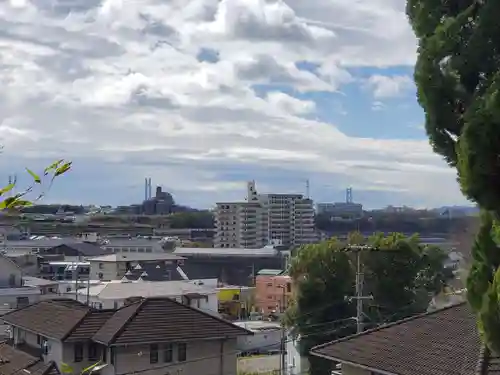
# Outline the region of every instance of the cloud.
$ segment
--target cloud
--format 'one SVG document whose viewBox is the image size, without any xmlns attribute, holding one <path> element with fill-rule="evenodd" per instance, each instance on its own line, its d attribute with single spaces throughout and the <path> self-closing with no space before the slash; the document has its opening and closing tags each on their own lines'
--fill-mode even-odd
<svg viewBox="0 0 500 375">
<path fill-rule="evenodd" d="M 405 93 L 414 88 L 414 83 L 412 79 L 408 76 L 394 76 L 372 75 L 368 80 L 367 84 L 369 88 L 373 91 L 373 95 L 375 99 L 392 98 L 397 97 Z"/>
<path fill-rule="evenodd" d="M 405 19 L 403 6 L 398 1 L 382 0 L 351 2 L 319 0 L 309 1 L 287 0 L 148 0 L 127 2 L 116 0 L 81 0 L 17 1 L 0 3 L 0 80 L 3 89 L 0 93 L 0 141 L 5 145 L 4 160 L 0 162 L 0 171 L 19 170 L 26 165 L 40 166 L 52 158 L 66 157 L 74 160 L 77 171 L 67 180 L 86 179 L 86 189 L 57 191 L 68 199 L 101 199 L 98 190 L 109 199 L 122 202 L 128 193 L 115 189 L 148 175 L 177 192 L 207 205 L 222 195 L 213 191 L 219 186 L 227 198 L 241 193 L 228 193 L 236 185 L 224 177 L 225 171 L 248 171 L 235 182 L 262 177 L 269 186 L 281 187 L 279 180 L 288 173 L 327 181 L 335 175 L 337 183 L 362 187 L 378 186 L 410 192 L 417 201 L 430 203 L 444 199 L 460 201 L 461 197 L 451 172 L 424 141 L 379 140 L 350 137 L 332 123 L 311 119 L 320 108 L 313 97 L 325 92 L 336 92 L 354 79 L 348 69 L 358 66 L 412 65 L 415 55 L 415 41 Z M 387 93 L 387 81 L 375 81 L 377 93 Z M 319 68 L 315 71 L 298 67 L 303 60 Z M 92 175 L 102 174 L 109 182 L 94 182 Z M 260 86 L 267 87 L 267 92 L 259 96 L 256 89 Z M 438 181 L 443 185 L 442 194 L 433 189 Z M 299 101 L 297 93 L 305 94 L 309 99 Z"/>
<path fill-rule="evenodd" d="M 292 97 L 288 95 L 281 92 L 271 92 L 267 94 L 267 98 L 268 102 L 272 103 L 277 108 L 282 111 L 289 114 L 295 114 L 299 115 L 313 112 L 316 108 L 316 104 L 312 101 L 303 101 Z"/>
</svg>

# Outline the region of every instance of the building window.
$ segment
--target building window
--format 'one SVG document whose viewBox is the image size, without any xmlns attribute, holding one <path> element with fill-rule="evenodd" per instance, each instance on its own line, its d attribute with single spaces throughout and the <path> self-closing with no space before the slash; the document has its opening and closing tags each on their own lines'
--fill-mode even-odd
<svg viewBox="0 0 500 375">
<path fill-rule="evenodd" d="M 27 297 L 16 297 L 16 300 L 17 308 L 21 308 L 25 307 L 29 305 L 29 298 Z"/>
<path fill-rule="evenodd" d="M 286 289 L 287 293 L 291 293 L 291 283 L 287 283 L 286 285 Z"/>
<path fill-rule="evenodd" d="M 98 349 L 96 344 L 91 343 L 88 347 L 88 357 L 89 361 L 94 361 L 98 359 Z"/>
<path fill-rule="evenodd" d="M 158 345 L 156 344 L 151 344 L 150 347 L 150 363 L 153 364 L 158 363 Z"/>
<path fill-rule="evenodd" d="M 182 343 L 178 344 L 178 349 L 177 358 L 179 362 L 183 362 L 186 361 L 187 357 L 187 344 L 185 343 Z"/>
<path fill-rule="evenodd" d="M 83 345 L 78 343 L 74 345 L 74 362 L 81 362 L 83 359 Z"/>
<path fill-rule="evenodd" d="M 43 341 L 41 336 L 39 335 L 37 335 L 37 345 L 41 346 L 42 345 L 42 341 Z"/>
<path fill-rule="evenodd" d="M 103 270 L 102 269 L 104 268 L 104 264 L 103 263 L 99 263 L 99 269 Z"/>
<path fill-rule="evenodd" d="M 173 361 L 173 345 L 171 344 L 165 344 L 164 349 L 163 356 L 163 360 L 165 363 L 169 363 Z"/>
</svg>

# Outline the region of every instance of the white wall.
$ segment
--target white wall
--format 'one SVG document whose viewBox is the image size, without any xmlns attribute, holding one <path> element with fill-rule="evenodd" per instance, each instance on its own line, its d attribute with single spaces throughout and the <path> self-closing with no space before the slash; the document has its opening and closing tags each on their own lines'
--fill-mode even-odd
<svg viewBox="0 0 500 375">
<path fill-rule="evenodd" d="M 266 351 L 271 350 L 275 350 L 280 348 L 281 336 L 281 329 L 275 329 L 277 330 L 254 331 L 254 335 L 248 336 L 242 336 L 238 337 L 237 342 L 237 348 L 243 352 L 250 351 L 259 350 Z"/>
<path fill-rule="evenodd" d="M 118 308 L 123 306 L 126 298 L 102 299 L 97 296 L 89 296 L 89 300 L 92 306 L 96 308 L 109 309 Z M 203 299 L 197 300 L 193 300 L 191 303 L 191 307 L 198 308 L 205 311 L 218 314 L 218 298 L 216 293 L 208 295 L 208 300 Z M 83 303 L 87 302 L 87 295 L 83 292 L 78 294 L 78 298 L 77 300 Z M 183 302 L 181 296 L 164 296 L 172 298 L 179 302 Z M 72 293 L 67 295 L 68 298 L 76 299 L 74 293 Z"/>
<path fill-rule="evenodd" d="M 125 263 L 117 262 L 101 262 L 89 260 L 90 264 L 90 279 L 95 280 L 99 280 L 99 279 L 104 281 L 115 280 L 117 279 L 118 272 L 121 268 L 125 269 Z M 98 276 L 102 273 L 102 278 Z"/>
<path fill-rule="evenodd" d="M 299 346 L 299 341 L 288 335 L 286 345 L 286 350 L 287 352 L 286 357 L 287 375 L 301 375 L 306 374 L 309 368 L 308 359 L 300 355 Z"/>
</svg>

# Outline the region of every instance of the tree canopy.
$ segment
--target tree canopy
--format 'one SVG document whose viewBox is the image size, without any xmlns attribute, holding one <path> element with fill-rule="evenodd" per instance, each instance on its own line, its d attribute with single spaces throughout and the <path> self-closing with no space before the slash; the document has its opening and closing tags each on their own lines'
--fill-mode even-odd
<svg viewBox="0 0 500 375">
<path fill-rule="evenodd" d="M 500 217 L 500 82 L 500 24 L 497 19 L 500 12 L 500 2 L 493 0 L 469 0 L 438 2 L 431 0 L 407 0 L 407 13 L 419 42 L 418 57 L 415 70 L 415 80 L 418 91 L 418 99 L 425 112 L 426 130 L 434 151 L 443 156 L 450 165 L 456 168 L 461 188 L 466 197 L 476 202 L 484 212 L 481 218 L 482 224 L 472 251 L 473 263 L 468 279 L 468 293 L 469 301 L 479 317 L 479 325 L 485 341 L 491 349 L 500 350 L 500 311 L 496 289 L 499 282 L 498 269 L 499 265 L 497 243 L 493 237 L 492 229 Z"/>
<path fill-rule="evenodd" d="M 312 346 L 354 333 L 356 329 L 355 317 L 356 313 L 355 301 L 348 299 L 355 294 L 355 285 L 356 263 L 354 253 L 345 250 L 347 245 L 334 237 L 326 241 L 301 247 L 292 259 L 289 271 L 294 283 L 294 298 L 290 303 L 285 316 L 285 324 L 301 335 L 301 350 L 306 354 Z M 363 302 L 367 328 L 386 322 L 398 320 L 426 310 L 433 295 L 439 293 L 450 275 L 445 270 L 443 264 L 446 254 L 439 248 L 420 245 L 417 237 L 406 237 L 400 234 L 392 234 L 388 236 L 377 234 L 366 240 L 358 234 L 350 234 L 348 242 L 352 244 L 367 244 L 375 249 L 363 251 L 360 256 L 364 275 L 364 294 L 373 296 L 372 300 Z M 317 375 L 329 373 L 329 365 L 319 359 L 311 357 L 311 374 Z"/>
</svg>

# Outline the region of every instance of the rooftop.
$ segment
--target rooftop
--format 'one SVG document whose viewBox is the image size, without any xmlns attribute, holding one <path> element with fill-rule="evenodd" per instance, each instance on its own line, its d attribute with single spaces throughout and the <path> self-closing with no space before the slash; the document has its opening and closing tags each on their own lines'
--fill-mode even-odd
<svg viewBox="0 0 500 375">
<path fill-rule="evenodd" d="M 115 281 L 89 287 L 88 295 L 99 297 L 99 299 L 124 299 L 137 296 L 146 297 L 174 297 L 191 294 L 209 295 L 215 293 L 217 289 L 201 285 L 197 285 L 189 281 L 146 281 L 126 282 Z M 87 295 L 87 288 L 79 289 L 78 294 Z"/>
<path fill-rule="evenodd" d="M 174 254 L 182 256 L 188 256 L 190 255 L 194 256 L 215 257 L 273 257 L 277 256 L 279 252 L 275 248 L 267 247 L 259 249 L 235 248 L 195 248 L 179 247 L 175 249 Z"/>
<path fill-rule="evenodd" d="M 73 300 L 60 299 L 39 302 L 21 309 L 6 313 L 2 318 L 6 324 L 19 327 L 44 336 L 63 341 L 91 341 L 107 345 L 120 345 L 162 342 L 173 342 L 181 340 L 198 340 L 228 338 L 252 334 L 251 332 L 222 319 L 192 307 L 177 302 L 172 299 L 163 297 L 161 298 L 145 298 L 119 309 L 107 310 L 96 310 Z"/>
<path fill-rule="evenodd" d="M 23 276 L 24 285 L 30 287 L 36 287 L 45 286 L 58 285 L 57 281 L 48 280 L 40 278 L 29 276 Z"/>
<path fill-rule="evenodd" d="M 127 253 L 125 254 L 121 253 L 119 254 L 112 254 L 94 257 L 88 259 L 89 261 L 96 262 L 120 262 L 147 261 L 170 260 L 180 260 L 185 258 L 171 253 Z"/>
<path fill-rule="evenodd" d="M 0 342 L 0 375 L 9 375 L 16 374 L 23 370 L 28 370 L 23 372 L 33 375 L 55 375 L 60 374 L 57 368 L 53 362 L 44 363 L 41 357 L 30 354 L 20 349 L 12 347 L 8 342 Z"/>
<path fill-rule="evenodd" d="M 262 269 L 257 272 L 257 275 L 266 276 L 278 276 L 282 274 L 283 274 L 284 271 L 283 270 L 275 269 Z"/>
<path fill-rule="evenodd" d="M 419 315 L 315 347 L 311 350 L 311 354 L 320 357 L 378 373 L 388 373 L 396 375 L 414 375 L 417 368 L 419 375 L 483 375 L 497 373 L 494 370 L 499 368 L 500 359 L 483 348 L 477 328 L 477 320 L 467 303 L 461 303 L 442 309 Z"/>
</svg>

